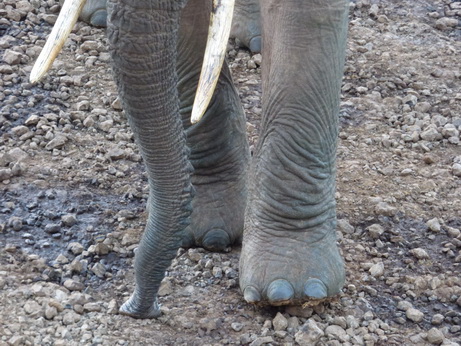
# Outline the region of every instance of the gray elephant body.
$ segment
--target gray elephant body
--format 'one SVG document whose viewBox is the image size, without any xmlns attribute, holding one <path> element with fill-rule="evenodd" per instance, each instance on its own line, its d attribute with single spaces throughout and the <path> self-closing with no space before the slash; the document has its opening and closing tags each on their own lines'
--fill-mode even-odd
<svg viewBox="0 0 461 346">
<path fill-rule="evenodd" d="M 137 318 L 155 317 L 159 314 L 156 297 L 160 283 L 179 246 L 202 246 L 211 250 L 221 250 L 244 237 L 240 265 L 240 286 L 247 302 L 278 305 L 325 298 L 338 294 L 344 282 L 344 267 L 336 244 L 335 179 L 335 156 L 338 127 L 339 94 L 345 52 L 348 0 L 309 1 L 293 0 L 281 1 L 269 0 L 261 2 L 263 37 L 263 117 L 259 143 L 250 166 L 245 131 L 245 118 L 227 66 L 223 67 L 215 94 L 204 118 L 196 125 L 190 125 L 188 120 L 200 71 L 207 31 L 210 3 L 199 0 L 180 1 L 122 0 L 108 0 L 108 34 L 115 78 L 123 105 L 146 165 L 150 184 L 149 217 L 135 260 L 136 288 L 130 300 L 122 306 L 121 312 Z"/>
</svg>

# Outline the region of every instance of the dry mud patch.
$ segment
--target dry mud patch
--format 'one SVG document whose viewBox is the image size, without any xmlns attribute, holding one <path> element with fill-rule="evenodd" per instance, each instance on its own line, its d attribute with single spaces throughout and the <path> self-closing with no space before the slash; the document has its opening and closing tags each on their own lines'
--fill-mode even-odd
<svg viewBox="0 0 461 346">
<path fill-rule="evenodd" d="M 160 300 L 164 314 L 159 320 L 140 321 L 117 315 L 117 308 L 133 288 L 133 255 L 143 228 L 147 195 L 146 178 L 140 157 L 118 102 L 108 63 L 109 59 L 104 31 L 78 22 L 60 58 L 44 82 L 33 86 L 26 79 L 60 6 L 54 1 L 4 1 L 0 5 L 0 324 L 0 345 L 181 345 L 263 344 L 282 345 L 375 345 L 432 344 L 457 345 L 461 343 L 461 232 L 461 154 L 460 139 L 461 121 L 460 24 L 460 1 L 352 1 L 348 54 L 342 91 L 338 153 L 338 237 L 346 262 L 348 278 L 343 294 L 334 302 L 312 308 L 255 308 L 244 302 L 238 288 L 238 246 L 216 255 L 200 249 L 180 250 L 162 286 Z M 247 115 L 250 144 L 256 143 L 261 114 L 260 59 L 230 42 L 229 61 Z"/>
</svg>

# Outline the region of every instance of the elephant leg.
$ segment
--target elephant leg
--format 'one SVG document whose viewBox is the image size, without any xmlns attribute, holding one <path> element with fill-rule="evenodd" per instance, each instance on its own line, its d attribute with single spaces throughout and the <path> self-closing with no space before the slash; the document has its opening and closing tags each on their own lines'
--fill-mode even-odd
<svg viewBox="0 0 461 346">
<path fill-rule="evenodd" d="M 190 219 L 192 195 L 191 174 L 192 168 L 188 159 L 188 150 L 179 111 L 179 104 L 176 69 L 178 30 L 183 1 L 119 0 L 110 0 L 108 4 L 108 40 L 113 63 L 114 76 L 125 111 L 144 161 L 148 175 L 150 196 L 148 207 L 149 215 L 144 233 L 135 256 L 135 270 L 136 288 L 130 299 L 120 308 L 120 312 L 138 318 L 149 318 L 158 316 L 160 311 L 156 302 L 157 292 L 166 270 L 175 256 L 184 230 Z"/>
<path fill-rule="evenodd" d="M 98 27 L 107 27 L 107 0 L 87 0 L 85 5 L 82 10 L 80 14 L 79 19 L 92 25 Z"/>
<path fill-rule="evenodd" d="M 231 31 L 231 37 L 238 38 L 244 45 L 250 49 L 252 53 L 259 53 L 261 50 L 261 28 L 260 9 L 259 0 L 236 0 L 235 3 L 234 16 Z"/>
<path fill-rule="evenodd" d="M 190 151 L 190 160 L 194 168 L 192 179 L 195 194 L 192 205 L 191 225 L 186 229 L 182 247 L 200 246 L 213 251 L 221 251 L 236 241 L 241 241 L 247 192 L 246 181 L 249 153 L 246 137 L 246 121 L 237 92 L 233 84 L 228 66 L 224 64 L 215 93 L 203 118 L 198 124 L 190 125 L 190 115 L 200 74 L 207 36 L 211 3 L 203 0 L 190 0 L 182 12 L 179 36 L 177 72 L 179 80 L 178 87 L 180 102 L 180 109 Z"/>
<path fill-rule="evenodd" d="M 344 61 L 347 30 L 348 0 L 290 0 L 284 1 L 268 0 L 262 2 L 264 67 L 262 71 L 263 85 L 263 114 L 261 135 L 250 171 L 249 195 L 240 265 L 240 286 L 247 302 L 280 305 L 302 302 L 311 299 L 323 299 L 338 294 L 344 283 L 345 277 L 344 265 L 336 243 L 335 169 L 340 88 Z"/>
</svg>

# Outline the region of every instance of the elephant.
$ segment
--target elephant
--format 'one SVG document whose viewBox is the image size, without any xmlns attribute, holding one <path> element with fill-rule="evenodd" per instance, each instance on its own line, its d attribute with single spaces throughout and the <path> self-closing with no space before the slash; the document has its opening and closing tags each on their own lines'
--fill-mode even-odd
<svg viewBox="0 0 461 346">
<path fill-rule="evenodd" d="M 237 0 L 235 5 L 234 14 L 234 18 L 231 31 L 231 37 L 238 38 L 245 47 L 249 48 L 252 53 L 259 53 L 261 50 L 261 40 L 260 13 L 259 2 L 254 0 Z M 107 27 L 107 0 L 87 0 L 80 14 L 79 19 L 94 26 L 101 27 Z"/>
<path fill-rule="evenodd" d="M 239 282 L 243 297 L 250 304 L 275 306 L 324 301 L 339 294 L 345 282 L 345 268 L 336 240 L 336 206 L 335 202 L 336 154 L 340 89 L 345 57 L 349 0 L 265 0 L 260 3 L 262 30 L 262 116 L 259 141 L 251 158 L 246 137 L 246 120 L 227 63 L 223 64 L 212 99 L 201 121 L 192 125 L 189 119 L 193 105 L 206 43 L 211 2 L 199 0 L 107 0 L 107 32 L 114 76 L 121 101 L 146 167 L 149 185 L 148 220 L 135 257 L 135 289 L 129 300 L 119 309 L 121 313 L 137 318 L 155 318 L 161 313 L 156 299 L 160 284 L 179 247 L 201 246 L 212 251 L 221 251 L 233 244 L 242 242 L 239 270 Z"/>
</svg>

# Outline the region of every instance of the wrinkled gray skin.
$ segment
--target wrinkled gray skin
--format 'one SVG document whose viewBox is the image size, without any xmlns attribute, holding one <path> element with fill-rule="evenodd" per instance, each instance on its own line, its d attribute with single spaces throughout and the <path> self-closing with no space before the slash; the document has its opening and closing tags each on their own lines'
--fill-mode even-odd
<svg viewBox="0 0 461 346">
<path fill-rule="evenodd" d="M 231 37 L 239 39 L 244 46 L 248 48 L 254 53 L 259 53 L 261 50 L 261 36 L 260 13 L 259 2 L 254 0 L 236 0 L 235 5 L 234 15 L 231 32 Z M 87 0 L 85 5 L 80 15 L 80 20 L 84 21 L 94 26 L 103 27 L 107 27 L 107 0 Z"/>
<path fill-rule="evenodd" d="M 122 313 L 139 318 L 157 317 L 160 313 L 156 300 L 159 285 L 179 246 L 199 246 L 219 251 L 244 237 L 240 265 L 240 286 L 246 300 L 251 303 L 279 305 L 297 303 L 312 299 L 323 299 L 338 294 L 344 283 L 344 266 L 336 244 L 335 177 L 335 156 L 338 128 L 339 95 L 345 52 L 348 0 L 265 0 L 261 2 L 263 49 L 263 118 L 259 142 L 250 165 L 245 132 L 245 118 L 227 66 L 224 66 L 210 106 L 201 122 L 191 127 L 189 118 L 199 74 L 207 33 L 210 3 L 200 0 L 132 0 L 108 0 L 107 28 L 114 73 L 120 97 L 148 171 L 150 191 L 148 222 L 135 259 L 136 287 L 132 296 L 121 308 Z"/>
</svg>

